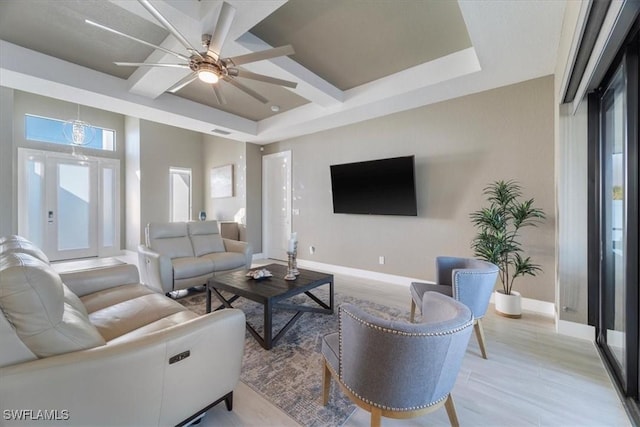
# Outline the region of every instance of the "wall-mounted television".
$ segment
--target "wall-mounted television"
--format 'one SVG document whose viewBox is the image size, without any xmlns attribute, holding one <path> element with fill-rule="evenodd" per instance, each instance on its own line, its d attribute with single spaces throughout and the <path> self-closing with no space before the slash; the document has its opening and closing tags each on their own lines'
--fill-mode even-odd
<svg viewBox="0 0 640 427">
<path fill-rule="evenodd" d="M 381 215 L 394 215 L 417 216 L 414 156 L 399 157 L 335 165 L 330 166 L 332 192 L 334 213 Z"/>
</svg>

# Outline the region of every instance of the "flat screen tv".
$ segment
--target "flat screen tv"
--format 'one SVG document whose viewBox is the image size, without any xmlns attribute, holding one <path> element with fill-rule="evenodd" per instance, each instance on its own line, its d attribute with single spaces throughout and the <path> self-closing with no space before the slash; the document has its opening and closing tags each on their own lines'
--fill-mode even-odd
<svg viewBox="0 0 640 427">
<path fill-rule="evenodd" d="M 399 157 L 353 163 L 334 165 L 330 165 L 333 204 L 334 213 L 417 216 L 416 190 L 415 185 L 414 156 Z"/>
</svg>

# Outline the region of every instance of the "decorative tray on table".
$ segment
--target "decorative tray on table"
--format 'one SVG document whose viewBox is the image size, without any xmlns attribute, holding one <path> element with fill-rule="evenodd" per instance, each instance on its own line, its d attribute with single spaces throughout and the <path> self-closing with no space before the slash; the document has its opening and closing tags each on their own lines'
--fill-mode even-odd
<svg viewBox="0 0 640 427">
<path fill-rule="evenodd" d="M 266 279 L 272 277 L 272 273 L 268 270 L 263 268 L 261 269 L 253 270 L 246 273 L 246 276 L 251 278 L 255 280 L 261 280 Z"/>
</svg>

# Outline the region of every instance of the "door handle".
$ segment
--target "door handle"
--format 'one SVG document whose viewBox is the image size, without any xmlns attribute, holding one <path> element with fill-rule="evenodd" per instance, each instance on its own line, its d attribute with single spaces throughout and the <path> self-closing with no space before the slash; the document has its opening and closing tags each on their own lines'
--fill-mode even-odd
<svg viewBox="0 0 640 427">
<path fill-rule="evenodd" d="M 54 222 L 54 212 L 50 210 L 49 212 L 48 210 L 48 223 L 51 224 Z"/>
</svg>

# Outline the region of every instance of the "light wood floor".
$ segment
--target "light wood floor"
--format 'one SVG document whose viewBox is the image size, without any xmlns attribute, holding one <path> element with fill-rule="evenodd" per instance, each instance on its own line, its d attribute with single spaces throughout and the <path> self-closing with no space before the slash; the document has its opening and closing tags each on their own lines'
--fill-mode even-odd
<svg viewBox="0 0 640 427">
<path fill-rule="evenodd" d="M 461 426 L 631 426 L 612 384 L 598 356 L 593 343 L 556 334 L 552 318 L 525 312 L 520 320 L 508 319 L 493 314 L 492 306 L 484 320 L 488 357 L 488 361 L 481 358 L 476 339 L 472 336 L 457 382 L 452 393 Z M 298 426 L 296 422 L 241 382 L 234 394 L 234 410 L 228 413 L 222 404 L 211 409 L 202 420 L 201 426 Z M 335 275 L 336 291 L 387 305 L 409 308 L 409 290 L 403 286 L 364 280 L 347 276 Z M 443 409 L 416 419 L 404 420 L 382 419 L 383 426 L 449 426 L 446 413 Z M 359 409 L 346 422 L 345 427 L 369 427 L 369 413 Z M 316 370 L 321 375 L 320 367 L 308 366 Z"/>
</svg>

